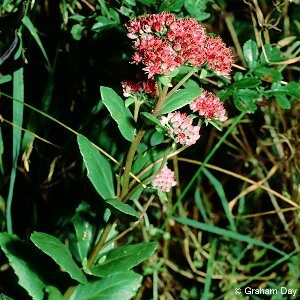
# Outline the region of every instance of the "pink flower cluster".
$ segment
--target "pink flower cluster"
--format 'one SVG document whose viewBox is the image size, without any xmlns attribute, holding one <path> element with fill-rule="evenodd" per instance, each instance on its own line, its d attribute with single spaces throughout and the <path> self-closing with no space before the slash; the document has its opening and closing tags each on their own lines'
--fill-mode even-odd
<svg viewBox="0 0 300 300">
<path fill-rule="evenodd" d="M 227 48 L 225 44 L 220 37 L 216 38 L 208 37 L 206 40 L 206 46 L 205 44 L 207 60 L 208 67 L 212 69 L 217 75 L 226 77 L 228 78 L 231 71 L 231 67 L 233 63 L 233 60 L 231 50 Z"/>
<path fill-rule="evenodd" d="M 173 112 L 168 114 L 169 115 L 161 117 L 161 124 L 166 127 L 169 135 L 174 138 L 175 142 L 184 145 L 190 145 L 195 144 L 200 137 L 199 130 L 200 132 L 200 126 L 193 126 L 192 123 L 193 119 L 188 116 L 184 113 L 177 112 Z"/>
<path fill-rule="evenodd" d="M 200 96 L 195 99 L 190 105 L 190 109 L 194 112 L 198 112 L 200 116 L 202 116 L 207 119 L 214 119 L 218 120 L 222 122 L 227 120 L 226 111 L 223 104 L 217 96 L 211 92 L 203 91 Z"/>
<path fill-rule="evenodd" d="M 169 13 L 147 15 L 130 21 L 127 26 L 128 33 L 128 37 L 134 41 L 135 52 L 133 56 L 133 63 L 141 63 L 145 66 L 143 70 L 147 73 L 149 78 L 159 74 L 169 75 L 175 69 L 185 64 L 199 67 L 205 63 L 214 71 L 219 75 L 229 77 L 229 75 L 233 61 L 230 49 L 224 44 L 220 38 L 215 38 L 207 36 L 204 29 L 195 19 L 189 18 L 180 18 L 176 19 L 175 16 Z"/>
<path fill-rule="evenodd" d="M 136 82 L 128 80 L 121 81 L 123 92 L 124 97 L 131 97 L 135 95 L 133 94 L 144 93 L 151 95 L 153 97 L 155 97 L 156 96 L 157 86 L 155 81 L 153 80 L 138 81 Z"/>
<path fill-rule="evenodd" d="M 173 186 L 174 186 L 178 183 L 175 180 L 175 178 L 174 171 L 172 171 L 165 165 L 161 171 L 155 178 L 152 183 L 152 186 L 161 192 L 169 192 Z"/>
</svg>

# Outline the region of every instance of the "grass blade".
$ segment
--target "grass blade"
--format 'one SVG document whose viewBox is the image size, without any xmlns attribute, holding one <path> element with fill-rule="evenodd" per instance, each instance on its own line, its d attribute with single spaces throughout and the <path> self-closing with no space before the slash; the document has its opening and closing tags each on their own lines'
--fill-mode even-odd
<svg viewBox="0 0 300 300">
<path fill-rule="evenodd" d="M 203 295 L 202 293 L 201 299 L 207 300 L 205 299 L 210 299 L 210 297 L 209 293 L 211 285 L 213 270 L 213 264 L 215 259 L 216 251 L 217 240 L 215 238 L 212 243 L 211 252 L 210 250 L 210 255 L 207 266 L 206 276 L 205 281 Z"/>
<path fill-rule="evenodd" d="M 198 209 L 199 210 L 202 217 L 205 222 L 206 223 L 210 223 L 209 219 L 205 210 L 205 208 L 202 201 L 199 189 L 197 188 L 195 191 L 195 192 L 194 196 L 196 205 Z"/>
<path fill-rule="evenodd" d="M 13 229 L 11 211 L 12 202 L 16 175 L 18 156 L 19 156 L 21 141 L 21 136 L 22 132 L 20 128 L 13 127 L 13 144 L 12 155 L 13 160 L 10 180 L 8 197 L 7 200 L 6 216 L 7 228 L 8 233 L 13 234 Z M 21 68 L 13 73 L 13 98 L 17 99 L 21 102 L 24 102 L 24 85 L 23 68 Z M 22 128 L 23 118 L 23 103 L 13 102 L 13 123 Z"/>
<path fill-rule="evenodd" d="M 209 180 L 214 187 L 220 199 L 225 212 L 225 213 L 230 225 L 230 229 L 233 231 L 236 231 L 236 227 L 233 216 L 229 210 L 228 205 L 228 200 L 227 200 L 225 192 L 222 185 L 218 179 L 212 175 L 212 173 L 205 168 L 203 168 L 203 172 L 205 175 Z"/>
<path fill-rule="evenodd" d="M 43 45 L 38 34 L 38 32 L 36 28 L 34 26 L 31 21 L 28 17 L 29 16 L 24 16 L 23 20 L 22 21 L 25 26 L 29 31 L 34 39 L 38 45 L 43 55 L 46 60 L 48 65 L 50 65 L 48 57 Z"/>
<path fill-rule="evenodd" d="M 271 245 L 265 243 L 256 239 L 236 232 L 211 225 L 196 221 L 187 218 L 179 217 L 173 217 L 174 220 L 180 223 L 208 232 L 221 236 L 225 237 L 239 241 L 244 242 L 268 249 L 278 253 L 283 256 L 287 255 L 286 254 L 286 253 L 282 251 Z"/>
</svg>

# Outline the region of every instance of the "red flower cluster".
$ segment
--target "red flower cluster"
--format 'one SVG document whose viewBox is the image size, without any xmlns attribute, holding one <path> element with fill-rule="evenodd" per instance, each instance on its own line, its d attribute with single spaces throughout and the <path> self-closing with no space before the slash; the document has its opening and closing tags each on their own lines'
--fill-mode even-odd
<svg viewBox="0 0 300 300">
<path fill-rule="evenodd" d="M 227 48 L 225 44 L 220 37 L 217 38 L 207 37 L 205 46 L 206 50 L 207 61 L 209 68 L 216 72 L 217 75 L 222 76 L 229 78 L 229 74 L 231 71 L 231 67 L 233 63 L 233 60 L 231 50 Z"/>
<path fill-rule="evenodd" d="M 168 75 L 174 70 L 184 64 L 199 67 L 205 63 L 214 71 L 219 75 L 228 77 L 233 62 L 231 53 L 229 48 L 227 48 L 220 38 L 214 38 L 207 36 L 204 29 L 195 19 L 187 18 L 180 18 L 176 19 L 172 14 L 168 13 L 147 15 L 131 21 L 127 26 L 129 38 L 134 40 L 135 53 L 133 59 L 133 63 L 141 63 L 145 66 L 143 70 L 147 72 L 149 78 L 155 75 L 161 74 Z"/>
<path fill-rule="evenodd" d="M 210 92 L 205 91 L 189 105 L 191 106 L 190 107 L 193 112 L 198 112 L 200 116 L 202 116 L 207 119 L 214 119 L 218 120 L 222 122 L 227 120 L 226 111 L 223 105 L 223 104 L 217 96 Z"/>
<path fill-rule="evenodd" d="M 135 93 L 136 94 L 141 93 L 145 93 L 150 95 L 153 97 L 157 96 L 156 95 L 157 86 L 155 81 L 154 80 L 150 80 L 140 81 L 134 82 L 129 80 L 125 80 L 121 82 L 123 90 L 123 95 L 126 97 L 133 97 Z"/>
</svg>

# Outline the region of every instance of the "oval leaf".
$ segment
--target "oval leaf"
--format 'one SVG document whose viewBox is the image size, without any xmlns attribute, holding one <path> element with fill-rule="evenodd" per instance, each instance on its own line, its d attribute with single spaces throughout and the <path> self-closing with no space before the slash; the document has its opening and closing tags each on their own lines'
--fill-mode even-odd
<svg viewBox="0 0 300 300">
<path fill-rule="evenodd" d="M 93 145 L 87 138 L 79 134 L 77 137 L 78 144 L 86 166 L 87 170 L 87 175 L 96 190 L 100 195 L 103 199 L 113 198 L 115 195 L 113 177 L 113 173 L 110 165 L 106 159 L 103 156 Z"/>
<path fill-rule="evenodd" d="M 80 284 L 75 290 L 70 299 L 71 300 L 114 300 L 118 299 L 127 300 L 132 299 L 135 295 L 139 287 L 141 286 L 142 276 L 133 272 L 134 271 L 129 271 L 117 275 L 87 283 L 88 284 Z"/>
<path fill-rule="evenodd" d="M 41 276 L 34 271 L 35 269 L 30 263 L 26 254 L 28 254 L 28 250 L 24 242 L 21 241 L 17 236 L 6 233 L 0 233 L 0 246 L 3 251 L 7 257 L 9 261 L 9 263 L 13 269 L 19 280 L 19 285 L 23 287 L 34 300 L 39 300 L 43 299 L 44 295 L 43 289 L 46 288 L 47 285 L 42 281 Z"/>
<path fill-rule="evenodd" d="M 148 258 L 153 254 L 157 247 L 157 242 L 148 242 L 146 243 L 142 243 L 126 246 L 122 246 L 109 251 L 102 255 L 99 259 L 100 263 L 95 266 L 91 269 L 91 273 L 96 276 L 103 277 L 108 277 L 112 275 L 118 274 L 130 269 L 139 264 Z"/>
<path fill-rule="evenodd" d="M 49 256 L 61 267 L 74 279 L 82 283 L 86 283 L 87 281 L 85 276 L 81 270 L 76 264 L 73 259 L 71 253 L 67 247 L 60 241 L 56 238 L 50 235 L 44 233 L 38 232 L 34 232 L 30 238 L 33 243 L 42 251 Z"/>
<path fill-rule="evenodd" d="M 114 198 L 110 199 L 107 199 L 105 202 L 113 213 L 118 216 L 122 216 L 122 215 L 128 218 L 137 220 L 141 218 L 139 216 L 138 214 L 134 208 L 127 204 L 121 202 L 121 201 Z"/>
<path fill-rule="evenodd" d="M 202 89 L 198 88 L 187 88 L 178 91 L 171 95 L 164 104 L 161 110 L 160 114 L 165 114 L 173 111 L 183 107 L 191 102 L 197 97 L 201 94 Z"/>
<path fill-rule="evenodd" d="M 244 44 L 243 49 L 243 51 L 245 59 L 250 69 L 254 69 L 258 64 L 258 59 L 259 53 L 257 45 L 253 40 L 249 40 Z"/>
<path fill-rule="evenodd" d="M 250 77 L 252 78 L 243 78 L 240 80 L 236 81 L 233 85 L 234 88 L 253 88 L 258 86 L 262 83 L 261 82 L 258 78 Z"/>
<path fill-rule="evenodd" d="M 131 124 L 134 124 L 134 120 L 130 111 L 125 105 L 124 101 L 122 99 L 113 89 L 106 87 L 101 86 L 100 89 L 102 100 L 105 105 L 109 111 L 112 117 L 116 122 L 120 131 L 124 138 L 129 141 L 133 141 L 135 132 L 135 127 Z"/>
</svg>

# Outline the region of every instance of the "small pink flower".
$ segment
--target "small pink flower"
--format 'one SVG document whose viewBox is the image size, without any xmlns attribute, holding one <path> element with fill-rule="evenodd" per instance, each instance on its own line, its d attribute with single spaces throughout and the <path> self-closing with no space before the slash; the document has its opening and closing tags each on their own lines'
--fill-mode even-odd
<svg viewBox="0 0 300 300">
<path fill-rule="evenodd" d="M 223 104 L 217 96 L 211 92 L 203 91 L 200 96 L 193 101 L 190 105 L 190 109 L 194 112 L 198 112 L 199 115 L 202 116 L 207 119 L 214 119 L 218 120 L 222 122 L 227 120 L 226 111 Z"/>
<path fill-rule="evenodd" d="M 184 113 L 177 112 L 173 112 L 168 114 L 169 115 L 161 117 L 161 124 L 166 128 L 169 135 L 174 138 L 175 142 L 184 145 L 190 145 L 195 144 L 200 137 L 199 130 L 200 132 L 200 126 L 193 126 L 192 123 L 193 120 Z"/>
<path fill-rule="evenodd" d="M 152 186 L 161 192 L 169 192 L 173 186 L 174 186 L 178 183 L 175 180 L 175 178 L 174 171 L 172 171 L 165 165 L 158 175 L 155 178 L 152 183 Z"/>
<path fill-rule="evenodd" d="M 233 59 L 231 51 L 225 44 L 220 37 L 216 38 L 211 37 L 207 37 L 206 42 L 205 40 L 206 60 L 207 58 L 208 67 L 215 71 L 218 76 L 223 76 L 229 78 L 230 76 L 231 68 L 233 63 Z"/>
</svg>

